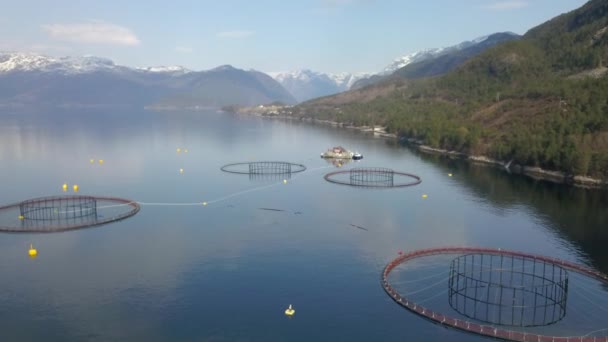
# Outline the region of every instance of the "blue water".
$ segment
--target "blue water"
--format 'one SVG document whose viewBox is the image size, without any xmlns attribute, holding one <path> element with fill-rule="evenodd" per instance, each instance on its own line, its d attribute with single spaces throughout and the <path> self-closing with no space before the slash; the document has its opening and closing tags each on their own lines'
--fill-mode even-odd
<svg viewBox="0 0 608 342">
<path fill-rule="evenodd" d="M 484 339 L 435 326 L 397 306 L 384 292 L 379 283 L 381 268 L 400 251 L 447 245 L 482 246 L 520 250 L 563 258 L 608 271 L 608 216 L 605 210 L 608 198 L 605 191 L 575 189 L 510 175 L 503 171 L 419 154 L 395 142 L 355 132 L 321 126 L 230 115 L 221 112 L 165 113 L 130 111 L 36 112 L 16 113 L 6 112 L 0 115 L 0 203 L 11 203 L 36 197 L 62 194 L 61 184 L 79 184 L 81 194 L 122 197 L 145 203 L 139 213 L 130 219 L 100 227 L 53 234 L 0 234 L 0 340 L 67 340 L 225 341 L 311 341 L 315 340 L 358 341 L 467 341 Z M 320 153 L 337 144 L 364 153 L 362 162 L 345 164 L 342 168 L 376 166 L 417 174 L 424 180 L 417 187 L 389 190 L 367 190 L 327 183 L 322 175 L 337 168 L 318 157 Z M 307 171 L 284 178 L 257 179 L 220 172 L 223 164 L 258 160 L 283 160 L 306 165 Z M 26 253 L 31 242 L 38 248 L 38 258 L 30 259 Z M 297 311 L 293 318 L 286 318 L 283 311 L 291 303 Z M 103 165 L 88 162 L 91 158 L 104 160 Z"/>
</svg>

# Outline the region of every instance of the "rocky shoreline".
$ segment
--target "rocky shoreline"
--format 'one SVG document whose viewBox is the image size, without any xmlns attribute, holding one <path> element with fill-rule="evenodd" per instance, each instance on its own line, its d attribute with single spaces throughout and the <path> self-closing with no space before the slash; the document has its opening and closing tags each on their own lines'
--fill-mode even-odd
<svg viewBox="0 0 608 342">
<path fill-rule="evenodd" d="M 414 142 L 410 138 L 409 142 L 417 146 L 418 150 L 427 153 L 434 153 L 468 160 L 472 162 L 502 167 L 506 170 L 511 173 L 524 175 L 536 179 L 550 181 L 563 184 L 569 184 L 580 187 L 595 188 L 608 186 L 608 182 L 598 179 L 585 176 L 575 175 L 569 175 L 563 172 L 543 169 L 539 167 L 521 165 L 512 163 L 511 161 L 507 162 L 494 159 L 484 156 L 478 156 L 452 151 L 434 148 Z"/>
<path fill-rule="evenodd" d="M 235 113 L 252 115 L 260 117 L 276 119 L 291 120 L 322 124 L 337 127 L 356 130 L 367 133 L 371 133 L 377 136 L 393 139 L 402 139 L 412 146 L 425 153 L 439 154 L 451 157 L 467 160 L 471 162 L 502 167 L 510 173 L 519 174 L 540 180 L 545 180 L 557 183 L 573 185 L 578 187 L 591 188 L 595 188 L 608 187 L 608 180 L 605 180 L 578 175 L 570 175 L 560 171 L 555 171 L 543 169 L 539 167 L 521 165 L 512 163 L 512 161 L 502 161 L 493 159 L 486 156 L 477 156 L 455 151 L 434 148 L 423 144 L 423 142 L 411 138 L 401 137 L 393 133 L 387 133 L 385 127 L 353 126 L 329 120 L 323 120 L 312 118 L 297 117 L 281 114 L 275 114 L 259 113 L 247 111 L 235 111 Z"/>
</svg>

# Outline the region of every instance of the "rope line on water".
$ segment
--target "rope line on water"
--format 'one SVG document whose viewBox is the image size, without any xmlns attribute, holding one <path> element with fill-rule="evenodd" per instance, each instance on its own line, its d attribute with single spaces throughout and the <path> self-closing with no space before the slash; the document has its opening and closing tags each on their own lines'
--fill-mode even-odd
<svg viewBox="0 0 608 342">
<path fill-rule="evenodd" d="M 410 283 L 414 283 L 426 280 L 435 278 L 441 275 L 443 275 L 450 272 L 449 270 L 443 270 L 443 271 L 432 275 L 427 277 L 415 279 L 416 280 L 409 280 L 395 281 L 391 281 L 392 286 L 393 285 L 406 284 Z"/>
<path fill-rule="evenodd" d="M 608 298 L 608 293 L 607 291 L 602 289 L 598 286 L 596 286 L 597 288 L 596 289 L 592 289 L 590 285 L 591 281 L 595 280 L 595 285 L 599 285 L 601 283 L 598 283 L 596 279 L 589 280 L 586 284 L 587 285 L 582 286 L 585 281 L 582 281 L 582 278 L 577 277 L 575 285 L 573 280 L 570 281 L 570 286 L 576 285 L 577 290 L 579 288 L 588 294 L 605 302 Z"/>
<path fill-rule="evenodd" d="M 193 202 L 189 203 L 169 202 L 149 202 L 133 201 L 128 203 L 100 206 L 96 209 L 103 209 L 119 207 L 126 206 L 134 204 L 138 204 L 144 206 L 200 206 L 204 203 L 211 204 L 218 203 L 234 197 L 246 194 L 251 192 L 258 191 L 273 187 L 278 185 L 283 184 L 283 181 L 278 182 L 241 191 L 212 200 L 205 202 Z M 324 169 L 328 168 L 332 168 L 334 166 L 324 166 L 316 168 L 307 170 L 298 174 L 291 179 L 292 181 L 297 179 L 305 174 Z"/>
<path fill-rule="evenodd" d="M 424 303 L 441 296 L 442 295 L 446 295 L 448 291 L 446 288 L 445 290 L 441 291 L 438 293 L 430 297 L 423 300 L 417 301 L 415 302 L 418 304 Z"/>
<path fill-rule="evenodd" d="M 592 334 L 593 334 L 603 331 L 608 331 L 608 328 L 602 328 L 604 329 L 600 329 L 598 330 L 592 331 L 585 335 L 582 336 L 585 337 L 586 337 Z"/>
<path fill-rule="evenodd" d="M 449 280 L 449 277 L 444 279 L 436 283 L 430 285 L 426 287 L 419 290 L 414 291 L 406 294 L 403 295 L 405 296 L 410 296 L 418 293 L 423 292 L 427 290 L 437 286 L 443 284 Z"/>
<path fill-rule="evenodd" d="M 596 302 L 584 295 L 582 291 L 575 287 L 570 287 L 568 291 L 573 290 L 578 293 L 578 295 L 585 299 L 587 301 L 593 306 L 597 308 L 601 311 L 608 312 L 608 308 L 602 306 L 596 303 Z"/>
</svg>

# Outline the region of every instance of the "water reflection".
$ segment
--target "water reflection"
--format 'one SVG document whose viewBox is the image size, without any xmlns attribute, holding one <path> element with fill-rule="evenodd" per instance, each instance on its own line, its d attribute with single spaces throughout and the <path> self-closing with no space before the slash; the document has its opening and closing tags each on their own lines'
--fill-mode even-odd
<svg viewBox="0 0 608 342">
<path fill-rule="evenodd" d="M 340 168 L 354 161 L 351 159 L 345 159 L 327 158 L 323 158 L 327 163 L 327 164 L 335 166 L 336 168 Z"/>
<path fill-rule="evenodd" d="M 460 175 L 455 179 L 461 190 L 469 193 L 469 197 L 473 198 L 481 204 L 490 204 L 495 208 L 498 215 L 506 215 L 509 211 L 527 210 L 546 227 L 550 227 L 556 230 L 565 241 L 574 242 L 580 249 L 581 254 L 587 257 L 590 263 L 604 272 L 608 274 L 608 251 L 605 247 L 608 243 L 608 209 L 608 191 L 600 189 L 587 189 L 572 187 L 534 179 L 519 175 L 511 175 L 498 168 L 479 165 L 435 155 L 420 154 L 420 158 L 433 162 L 446 173 L 451 172 Z"/>
<path fill-rule="evenodd" d="M 450 244 L 499 246 L 506 241 L 525 250 L 532 244 L 552 255 L 555 248 L 563 248 L 558 254 L 573 258 L 572 246 L 579 246 L 594 264 L 606 271 L 607 258 L 599 246 L 606 243 L 605 196 L 507 176 L 494 170 L 412 153 L 393 142 L 345 130 L 305 124 L 234 116 L 213 112 L 182 113 L 116 112 L 0 114 L 0 203 L 10 203 L 34 197 L 62 194 L 61 184 L 79 184 L 81 194 L 118 196 L 160 205 L 143 205 L 140 213 L 129 220 L 94 229 L 49 235 L 2 235 L 0 242 L 0 273 L 4 274 L 0 299 L 0 316 L 9 317 L 0 328 L 9 340 L 43 338 L 50 333 L 59 340 L 150 340 L 233 339 L 310 341 L 315 340 L 382 340 L 469 341 L 477 338 L 439 329 L 401 311 L 388 301 L 377 283 L 381 267 L 399 250 Z M 417 174 L 424 180 L 419 186 L 401 190 L 368 191 L 328 184 L 322 176 L 336 166 L 320 159 L 319 153 L 334 145 L 352 146 L 366 155 L 361 166 L 379 166 Z M 220 169 L 224 164 L 258 160 L 283 160 L 306 165 L 307 170 L 287 178 L 257 180 L 224 173 Z M 297 304 L 298 316 L 286 323 L 282 314 L 287 304 Z M 27 248 L 32 241 L 39 250 L 39 257 L 32 262 L 27 256 Z M 88 162 L 91 158 L 105 160 L 103 165 Z M 30 321 L 53 322 L 30 327 Z M 176 153 L 176 147 L 188 148 L 189 153 Z M 339 307 L 339 316 L 330 311 Z"/>
</svg>

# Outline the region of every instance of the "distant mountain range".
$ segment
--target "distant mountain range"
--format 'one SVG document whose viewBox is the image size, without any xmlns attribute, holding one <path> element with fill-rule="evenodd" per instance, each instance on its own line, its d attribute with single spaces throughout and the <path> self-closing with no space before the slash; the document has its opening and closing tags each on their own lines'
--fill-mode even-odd
<svg viewBox="0 0 608 342">
<path fill-rule="evenodd" d="M 136 68 L 117 65 L 108 59 L 96 57 L 65 57 L 57 58 L 41 55 L 22 53 L 0 53 L 0 106 L 52 105 L 73 107 L 92 106 L 150 106 L 158 108 L 169 108 L 218 107 L 229 105 L 253 105 L 277 102 L 291 104 L 297 101 L 280 84 L 264 73 L 252 70 L 247 71 L 228 66 L 223 66 L 206 71 L 192 71 L 179 66 Z"/>
<path fill-rule="evenodd" d="M 506 41 L 519 39 L 520 35 L 510 32 L 496 33 L 460 43 L 453 46 L 442 48 L 435 48 L 427 49 L 412 53 L 396 59 L 379 73 L 368 77 L 362 78 L 355 82 L 350 89 L 358 89 L 381 81 L 389 78 L 394 75 L 414 78 L 434 76 L 444 74 L 454 69 L 468 59 L 495 45 Z"/>
<path fill-rule="evenodd" d="M 284 87 L 300 102 L 315 98 L 334 94 L 349 90 L 354 83 L 361 78 L 370 76 L 370 73 L 358 73 L 354 74 L 350 73 L 328 74 L 306 69 L 288 72 L 270 72 L 269 74 Z"/>
<path fill-rule="evenodd" d="M 154 108 L 174 109 L 204 107 L 219 107 L 231 105 L 247 106 L 277 102 L 292 104 L 360 88 L 395 76 L 418 77 L 439 75 L 453 69 L 468 58 L 500 42 L 520 38 L 515 33 L 498 33 L 449 47 L 423 50 L 398 58 L 376 75 L 368 73 L 350 73 L 328 74 L 305 69 L 289 72 L 277 72 L 266 74 L 253 70 L 241 70 L 228 65 L 205 71 L 193 71 L 180 66 L 162 66 L 135 68 L 118 65 L 108 59 L 90 56 L 80 57 L 62 57 L 58 58 L 28 53 L 0 53 L 0 106 L 54 105 L 67 106 L 146 106 Z"/>
<path fill-rule="evenodd" d="M 314 71 L 307 69 L 285 72 L 268 72 L 272 77 L 282 85 L 300 102 L 316 98 L 335 94 L 373 84 L 391 77 L 394 73 L 411 75 L 413 77 L 419 77 L 434 76 L 448 72 L 469 58 L 500 42 L 521 38 L 517 34 L 508 32 L 490 35 L 463 42 L 453 46 L 442 48 L 430 48 L 405 55 L 396 59 L 381 71 L 375 74 L 366 72 L 333 74 Z M 408 65 L 411 69 L 403 70 Z M 413 67 L 416 63 L 417 67 Z"/>
</svg>

